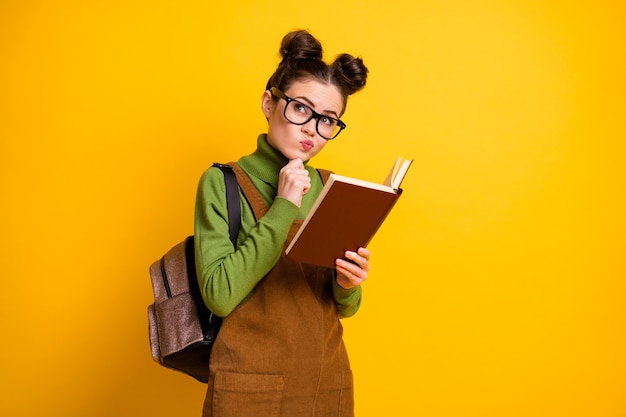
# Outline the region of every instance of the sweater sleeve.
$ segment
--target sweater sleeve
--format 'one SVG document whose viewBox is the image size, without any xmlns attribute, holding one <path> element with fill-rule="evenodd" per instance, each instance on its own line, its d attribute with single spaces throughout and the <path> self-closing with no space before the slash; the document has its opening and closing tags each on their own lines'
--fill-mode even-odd
<svg viewBox="0 0 626 417">
<path fill-rule="evenodd" d="M 362 296 L 362 292 L 361 285 L 350 289 L 345 289 L 337 284 L 337 283 L 333 276 L 332 284 L 333 282 L 333 294 L 338 313 L 340 318 L 347 318 L 353 316 L 357 312 L 360 307 Z M 332 275 L 336 275 L 336 271 L 335 273 Z"/>
<path fill-rule="evenodd" d="M 209 168 L 201 177 L 197 192 L 194 224 L 196 263 L 199 285 L 204 301 L 212 312 L 223 317 L 231 313 L 252 291 L 256 285 L 271 269 L 279 259 L 291 225 L 300 210 L 297 206 L 283 198 L 276 198 L 264 216 L 257 223 L 247 204 L 244 196 L 240 193 L 242 208 L 242 223 L 238 238 L 238 246 L 236 251 L 229 238 L 228 219 L 223 172 L 216 168 Z"/>
</svg>

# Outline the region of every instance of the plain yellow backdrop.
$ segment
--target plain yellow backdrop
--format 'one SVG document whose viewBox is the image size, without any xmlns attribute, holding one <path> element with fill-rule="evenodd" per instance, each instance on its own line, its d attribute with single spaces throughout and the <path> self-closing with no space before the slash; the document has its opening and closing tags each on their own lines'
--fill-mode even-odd
<svg viewBox="0 0 626 417">
<path fill-rule="evenodd" d="M 391 0 L 379 2 L 137 1 L 3 1 L 0 5 L 0 151 L 2 288 L 0 295 L 1 416 L 199 416 L 205 385 L 152 363 L 148 342 L 146 309 L 152 298 L 147 267 L 165 251 L 192 231 L 195 188 L 200 174 L 214 161 L 227 162 L 250 152 L 266 124 L 260 110 L 260 95 L 278 60 L 279 39 L 290 29 L 307 28 L 324 43 L 327 60 L 344 51 L 363 57 L 371 72 L 367 87 L 351 98 L 344 119 L 349 126 L 312 164 L 380 182 L 398 154 L 416 160 L 404 184 L 405 195 L 370 246 L 373 253 L 371 278 L 364 284 L 364 303 L 359 314 L 343 323 L 356 379 L 357 416 L 616 417 L 626 416 L 626 225 L 625 221 L 626 5 L 623 1 Z"/>
</svg>

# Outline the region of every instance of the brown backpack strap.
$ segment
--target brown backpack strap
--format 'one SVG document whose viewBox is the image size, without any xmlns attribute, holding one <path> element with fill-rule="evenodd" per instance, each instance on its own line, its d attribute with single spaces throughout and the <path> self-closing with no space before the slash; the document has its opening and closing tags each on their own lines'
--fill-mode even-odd
<svg viewBox="0 0 626 417">
<path fill-rule="evenodd" d="M 233 169 L 237 178 L 238 183 L 244 195 L 252 207 L 255 217 L 257 221 L 265 215 L 268 209 L 267 205 L 247 174 L 242 170 L 236 162 L 228 163 Z"/>
</svg>

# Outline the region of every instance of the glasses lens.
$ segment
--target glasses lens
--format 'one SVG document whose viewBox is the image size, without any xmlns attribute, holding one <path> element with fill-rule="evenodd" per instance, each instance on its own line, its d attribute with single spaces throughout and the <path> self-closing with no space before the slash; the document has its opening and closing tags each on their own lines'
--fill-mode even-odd
<svg viewBox="0 0 626 417">
<path fill-rule="evenodd" d="M 317 128 L 319 135 L 327 139 L 332 139 L 338 134 L 341 129 L 338 125 L 338 120 L 330 117 L 323 116 L 318 119 L 317 124 Z"/>
<path fill-rule="evenodd" d="M 293 100 L 288 102 L 284 113 L 287 120 L 291 123 L 301 125 L 306 123 L 314 117 L 314 112 L 310 107 L 297 101 Z M 342 129 L 339 125 L 339 121 L 336 119 L 331 117 L 320 115 L 316 124 L 318 133 L 325 139 L 333 139 Z"/>
<path fill-rule="evenodd" d="M 313 113 L 311 108 L 303 104 L 296 101 L 290 101 L 287 105 L 285 112 L 285 116 L 289 122 L 296 124 L 303 124 L 309 121 L 312 117 Z"/>
</svg>

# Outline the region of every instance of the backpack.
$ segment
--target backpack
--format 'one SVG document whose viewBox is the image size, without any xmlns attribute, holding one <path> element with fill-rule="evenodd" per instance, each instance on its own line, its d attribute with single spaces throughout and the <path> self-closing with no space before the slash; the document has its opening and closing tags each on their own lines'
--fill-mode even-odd
<svg viewBox="0 0 626 417">
<path fill-rule="evenodd" d="M 161 259 L 154 262 L 149 269 L 155 302 L 148 307 L 149 337 L 152 357 L 156 362 L 165 367 L 185 373 L 204 383 L 208 382 L 210 352 L 223 320 L 211 312 L 205 304 L 200 292 L 195 265 L 194 237 L 190 236 L 169 250 Z M 236 248 L 236 241 L 241 222 L 240 200 L 237 180 L 231 166 L 216 163 L 212 165 L 219 168 L 224 173 L 229 224 L 229 234 L 232 244 Z"/>
</svg>

